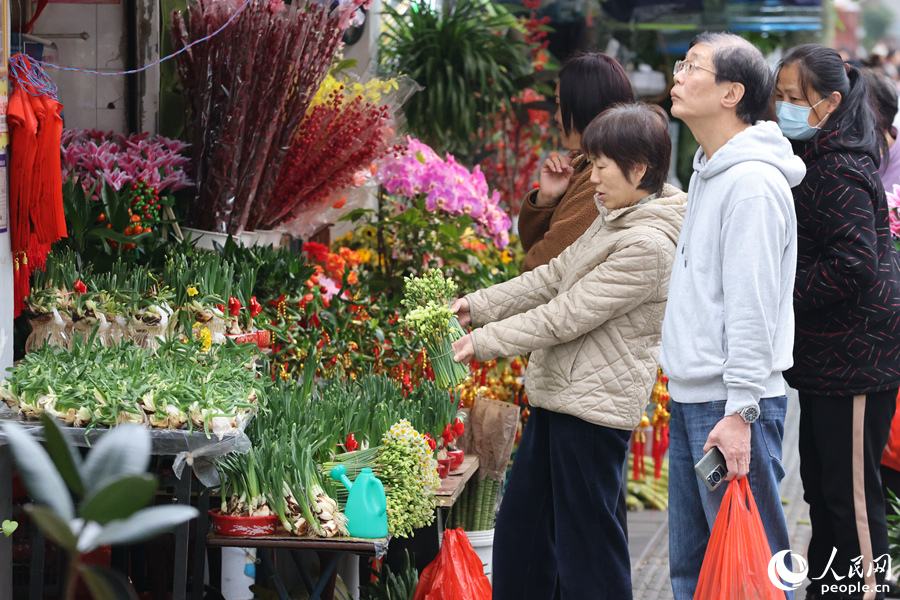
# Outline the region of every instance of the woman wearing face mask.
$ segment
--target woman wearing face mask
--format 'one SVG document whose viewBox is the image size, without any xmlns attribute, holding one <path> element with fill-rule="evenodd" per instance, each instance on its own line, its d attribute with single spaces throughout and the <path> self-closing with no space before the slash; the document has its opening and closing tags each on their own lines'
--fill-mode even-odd
<svg viewBox="0 0 900 600">
<path fill-rule="evenodd" d="M 560 131 L 562 144 L 568 154 L 553 154 L 543 164 L 540 171 L 540 188 L 529 193 L 522 203 L 518 226 L 521 243 L 527 254 L 522 266 L 522 271 L 529 271 L 552 260 L 585 232 L 599 214 L 593 199 L 595 191 L 590 179 L 591 165 L 582 152 L 581 141 L 583 131 L 594 118 L 613 104 L 633 101 L 634 95 L 630 82 L 623 68 L 611 57 L 596 52 L 571 58 L 561 67 L 556 92 L 557 109 L 555 119 Z"/>
<path fill-rule="evenodd" d="M 890 234 L 885 196 L 878 170 L 886 139 L 879 133 L 863 76 L 857 68 L 844 64 L 837 52 L 821 45 L 809 44 L 792 48 L 780 63 L 776 88 L 776 109 L 779 125 L 807 166 L 807 176 L 793 191 L 798 221 L 798 264 L 794 295 L 795 317 L 794 367 L 784 373 L 788 383 L 799 391 L 801 412 L 799 445 L 804 496 L 810 507 L 812 536 L 807 554 L 812 579 L 806 598 L 882 598 L 883 593 L 865 593 L 884 581 L 885 572 L 877 567 L 889 549 L 879 466 L 900 386 L 900 272 Z M 853 566 L 861 555 L 863 564 L 857 572 Z"/>
</svg>

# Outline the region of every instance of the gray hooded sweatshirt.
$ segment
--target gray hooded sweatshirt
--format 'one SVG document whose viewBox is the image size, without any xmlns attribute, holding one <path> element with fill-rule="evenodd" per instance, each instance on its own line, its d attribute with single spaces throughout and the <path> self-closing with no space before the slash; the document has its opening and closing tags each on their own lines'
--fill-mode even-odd
<svg viewBox="0 0 900 600">
<path fill-rule="evenodd" d="M 708 160 L 701 147 L 695 157 L 684 224 L 678 241 L 662 331 L 661 364 L 667 376 L 672 399 L 685 404 L 726 400 L 725 415 L 758 403 L 759 399 L 785 394 L 782 372 L 791 366 L 794 329 L 793 293 L 797 254 L 797 227 L 791 187 L 798 185 L 807 172 L 803 161 L 794 155 L 790 144 L 775 122 L 760 122 L 735 136 Z"/>
</svg>

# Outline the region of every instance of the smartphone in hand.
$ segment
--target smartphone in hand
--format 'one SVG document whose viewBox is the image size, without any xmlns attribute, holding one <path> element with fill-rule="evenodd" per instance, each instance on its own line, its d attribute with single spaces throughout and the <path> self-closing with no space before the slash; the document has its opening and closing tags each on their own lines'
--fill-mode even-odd
<svg viewBox="0 0 900 600">
<path fill-rule="evenodd" d="M 705 454 L 695 466 L 695 471 L 710 491 L 714 491 L 726 478 L 728 471 L 726 461 L 718 447 L 713 447 L 710 451 Z"/>
</svg>

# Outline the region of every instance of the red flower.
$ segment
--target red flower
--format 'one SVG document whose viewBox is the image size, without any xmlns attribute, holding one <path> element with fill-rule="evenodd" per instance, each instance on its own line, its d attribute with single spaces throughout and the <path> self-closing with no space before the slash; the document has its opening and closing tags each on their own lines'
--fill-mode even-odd
<svg viewBox="0 0 900 600">
<path fill-rule="evenodd" d="M 235 317 L 238 315 L 241 308 L 241 302 L 237 298 L 231 297 L 228 302 L 229 313 L 231 317 Z"/>
<path fill-rule="evenodd" d="M 224 313 L 225 309 L 225 306 L 221 304 L 217 304 L 216 306 L 219 311 L 223 313 Z"/>
<path fill-rule="evenodd" d="M 346 439 L 346 447 L 348 452 L 352 452 L 356 450 L 359 445 L 355 438 L 354 434 L 350 433 Z"/>
<path fill-rule="evenodd" d="M 457 418 L 453 426 L 453 431 L 456 436 L 459 437 L 463 435 L 465 431 L 465 424 Z"/>
<path fill-rule="evenodd" d="M 80 279 L 75 282 L 74 287 L 74 291 L 80 295 L 81 294 L 85 293 L 87 290 L 86 286 Z"/>
<path fill-rule="evenodd" d="M 450 424 L 447 424 L 445 427 L 441 437 L 443 438 L 444 444 L 445 446 L 449 446 L 455 440 L 455 436 L 452 428 Z"/>
<path fill-rule="evenodd" d="M 263 308 L 259 303 L 254 295 L 250 300 L 250 308 L 251 316 L 254 317 L 258 316 L 262 312 Z"/>
<path fill-rule="evenodd" d="M 308 256 L 316 262 L 324 262 L 327 258 L 329 254 L 329 250 L 328 247 L 322 244 L 314 242 L 308 242 L 303 244 L 302 251 L 308 254 Z"/>
<path fill-rule="evenodd" d="M 431 450 L 433 451 L 436 449 L 437 445 L 435 440 L 431 438 L 430 434 L 426 433 L 425 436 L 426 441 Z"/>
</svg>

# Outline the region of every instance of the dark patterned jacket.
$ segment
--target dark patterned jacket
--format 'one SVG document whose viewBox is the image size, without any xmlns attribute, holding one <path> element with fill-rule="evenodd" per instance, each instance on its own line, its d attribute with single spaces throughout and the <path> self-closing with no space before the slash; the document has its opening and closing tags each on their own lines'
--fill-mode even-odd
<svg viewBox="0 0 900 600">
<path fill-rule="evenodd" d="M 888 210 L 883 187 L 872 158 L 868 155 L 835 150 L 830 144 L 841 132 L 833 132 L 817 142 L 795 142 L 795 151 L 807 164 L 807 176 L 793 191 L 798 221 L 798 264 L 794 294 L 795 318 L 794 366 L 784 374 L 788 384 L 801 391 L 821 395 L 855 395 L 879 392 L 900 386 L 900 271 L 897 254 L 890 237 Z"/>
</svg>

